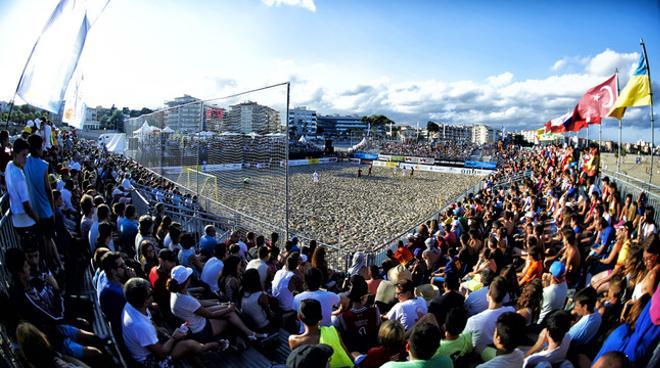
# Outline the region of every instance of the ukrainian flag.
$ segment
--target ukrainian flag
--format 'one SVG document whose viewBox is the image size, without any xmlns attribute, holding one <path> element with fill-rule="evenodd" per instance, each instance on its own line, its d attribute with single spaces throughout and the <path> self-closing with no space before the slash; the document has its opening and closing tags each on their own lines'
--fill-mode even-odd
<svg viewBox="0 0 660 368">
<path fill-rule="evenodd" d="M 633 74 L 624 89 L 620 92 L 619 96 L 614 105 L 608 114 L 609 117 L 621 119 L 625 113 L 626 107 L 631 107 L 651 105 L 650 81 L 646 56 L 642 53 L 637 66 Z"/>
</svg>

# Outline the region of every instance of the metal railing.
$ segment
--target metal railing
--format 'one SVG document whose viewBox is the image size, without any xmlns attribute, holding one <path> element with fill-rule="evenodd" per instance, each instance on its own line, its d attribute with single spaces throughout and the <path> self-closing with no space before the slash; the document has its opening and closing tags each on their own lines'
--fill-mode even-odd
<svg viewBox="0 0 660 368">
<path fill-rule="evenodd" d="M 602 170 L 601 179 L 605 176 L 608 176 L 611 180 L 615 182 L 622 198 L 628 194 L 632 194 L 633 200 L 637 199 L 640 193 L 644 193 L 647 199 L 646 204 L 653 207 L 655 211 L 654 219 L 656 223 L 660 223 L 660 187 L 647 182 L 644 182 L 640 180 L 621 173 L 611 172 L 606 170 Z"/>
<path fill-rule="evenodd" d="M 9 205 L 9 199 L 7 193 L 0 197 L 0 283 L 0 291 L 6 292 L 11 278 L 6 267 L 4 256 L 6 250 L 12 248 L 16 248 L 20 246 L 20 240 L 12 225 L 8 209 Z M 0 359 L 9 367 L 20 367 L 21 365 L 16 357 L 16 354 L 4 326 L 0 324 Z"/>
<path fill-rule="evenodd" d="M 268 236 L 272 232 L 287 234 L 286 228 L 274 225 L 233 209 L 215 200 L 202 195 L 198 195 L 195 191 L 156 173 L 150 170 L 154 174 L 174 184 L 183 193 L 196 195 L 203 208 L 201 211 L 188 208 L 184 206 L 177 207 L 171 204 L 162 202 L 165 207 L 165 212 L 175 221 L 182 223 L 184 230 L 202 234 L 204 226 L 211 224 L 226 231 L 222 236 L 226 238 L 231 231 L 238 231 L 244 235 L 250 231 Z M 326 257 L 329 264 L 338 270 L 345 271 L 350 266 L 351 258 L 354 252 L 343 249 L 335 245 L 327 244 L 317 240 L 317 245 L 326 248 Z M 133 201 L 139 213 L 151 213 L 158 200 L 151 193 L 150 188 L 132 184 L 138 189 L 133 196 Z M 296 236 L 302 244 L 308 244 L 314 238 L 306 234 L 295 232 L 289 229 L 288 233 L 291 237 Z"/>
</svg>

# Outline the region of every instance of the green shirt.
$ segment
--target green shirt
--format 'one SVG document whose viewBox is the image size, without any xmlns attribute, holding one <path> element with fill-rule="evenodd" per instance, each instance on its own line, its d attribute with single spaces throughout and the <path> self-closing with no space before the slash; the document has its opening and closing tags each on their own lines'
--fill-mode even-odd
<svg viewBox="0 0 660 368">
<path fill-rule="evenodd" d="M 471 333 L 461 333 L 458 338 L 454 340 L 442 340 L 438 349 L 435 356 L 447 356 L 453 359 L 460 357 L 472 351 L 473 349 L 471 338 Z"/>
<path fill-rule="evenodd" d="M 402 362 L 389 362 L 380 367 L 382 368 L 453 368 L 453 363 L 448 357 L 444 356 L 437 356 L 437 355 L 428 360 L 418 360 Z"/>
</svg>

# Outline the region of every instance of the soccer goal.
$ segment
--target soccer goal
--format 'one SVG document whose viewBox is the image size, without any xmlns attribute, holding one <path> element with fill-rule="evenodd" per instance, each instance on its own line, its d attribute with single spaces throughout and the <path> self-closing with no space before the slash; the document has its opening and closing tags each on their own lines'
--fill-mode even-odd
<svg viewBox="0 0 660 368">
<path fill-rule="evenodd" d="M 216 201 L 220 201 L 219 183 L 218 178 L 214 175 L 203 172 L 200 166 L 184 166 L 177 181 L 189 189 L 197 193 L 201 196 L 204 196 Z"/>
</svg>

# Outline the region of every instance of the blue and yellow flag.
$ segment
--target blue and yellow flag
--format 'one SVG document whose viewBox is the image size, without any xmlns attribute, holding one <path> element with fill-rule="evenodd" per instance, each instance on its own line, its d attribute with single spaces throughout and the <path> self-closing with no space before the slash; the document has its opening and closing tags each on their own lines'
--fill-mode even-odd
<svg viewBox="0 0 660 368">
<path fill-rule="evenodd" d="M 624 89 L 620 92 L 619 96 L 614 105 L 608 114 L 609 117 L 621 119 L 625 113 L 626 107 L 631 107 L 651 105 L 650 81 L 646 56 L 642 53 L 637 66 L 633 74 Z"/>
</svg>

